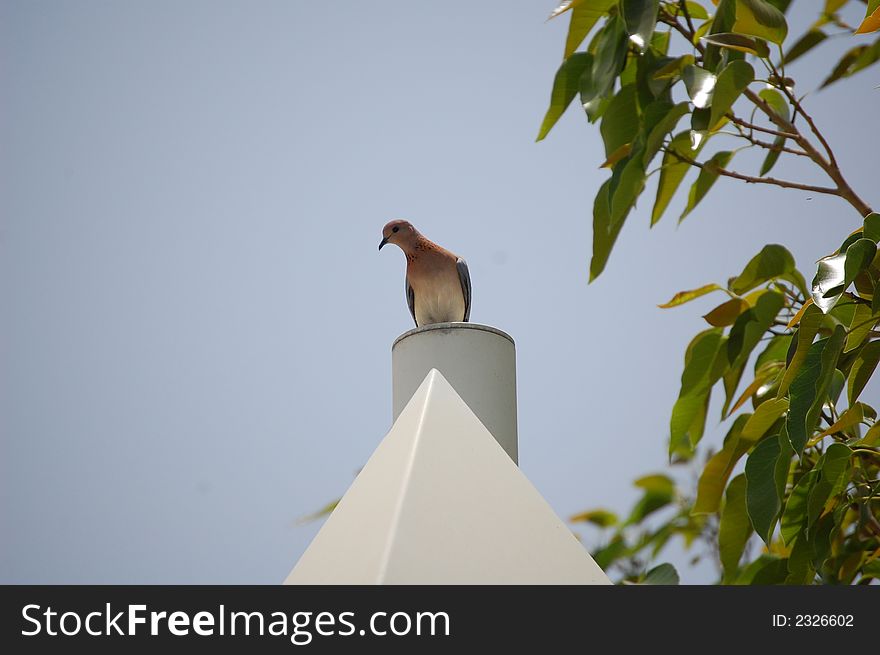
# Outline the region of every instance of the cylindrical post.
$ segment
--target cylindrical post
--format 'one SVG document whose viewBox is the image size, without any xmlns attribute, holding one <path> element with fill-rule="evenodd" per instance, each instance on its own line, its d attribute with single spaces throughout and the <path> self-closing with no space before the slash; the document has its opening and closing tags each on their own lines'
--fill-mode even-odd
<svg viewBox="0 0 880 655">
<path fill-rule="evenodd" d="M 492 327 L 473 323 L 455 322 L 428 325 L 405 332 L 396 339 L 392 347 L 393 403 L 393 418 L 396 419 L 431 369 L 438 369 L 514 461 L 518 462 L 517 433 L 515 344 L 508 334 Z"/>
</svg>

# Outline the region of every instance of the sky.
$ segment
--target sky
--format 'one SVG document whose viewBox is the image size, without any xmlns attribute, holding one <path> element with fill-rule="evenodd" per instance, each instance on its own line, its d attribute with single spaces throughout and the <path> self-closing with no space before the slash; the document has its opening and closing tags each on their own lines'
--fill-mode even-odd
<svg viewBox="0 0 880 655">
<path fill-rule="evenodd" d="M 649 230 L 652 186 L 631 215 L 603 276 L 588 285 L 593 195 L 607 175 L 599 131 L 573 106 L 543 143 L 534 143 L 565 40 L 566 19 L 545 22 L 554 2 L 514 1 L 436 3 L 280 1 L 37 2 L 1 0 L 0 5 L 0 512 L 0 583 L 278 583 L 284 579 L 321 525 L 299 520 L 343 493 L 391 425 L 391 342 L 412 327 L 403 292 L 404 259 L 396 249 L 377 251 L 382 226 L 392 218 L 409 218 L 425 235 L 468 259 L 473 285 L 472 320 L 505 330 L 517 341 L 520 467 L 561 518 L 598 506 L 624 513 L 639 496 L 631 481 L 647 473 L 667 472 L 668 419 L 678 388 L 685 348 L 718 298 L 706 298 L 674 311 L 656 308 L 675 292 L 734 276 L 766 242 L 788 245 L 808 279 L 815 263 L 860 224 L 856 212 L 837 198 L 722 180 L 681 226 L 676 225 L 684 200 L 678 197 L 661 223 Z M 806 99 L 852 186 L 876 206 L 877 71 L 872 70 Z M 803 92 L 814 89 L 842 51 L 858 42 L 847 37 L 821 47 L 791 67 Z M 714 566 L 685 567 L 687 556 L 672 552 L 685 583 L 711 582 Z M 816 183 L 817 173 L 782 159 L 773 174 Z M 705 440 L 718 446 L 726 429 L 713 408 Z M 746 154 L 734 160 L 738 169 L 755 173 L 761 161 Z M 679 466 L 672 474 L 691 482 L 699 469 Z M 598 545 L 599 534 L 581 530 L 586 547 Z M 877 384 L 862 395 L 876 400 Z"/>
</svg>

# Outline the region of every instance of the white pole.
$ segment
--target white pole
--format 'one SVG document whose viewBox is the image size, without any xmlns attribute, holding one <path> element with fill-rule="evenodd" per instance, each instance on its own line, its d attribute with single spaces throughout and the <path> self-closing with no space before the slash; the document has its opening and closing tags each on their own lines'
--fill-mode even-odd
<svg viewBox="0 0 880 655">
<path fill-rule="evenodd" d="M 439 370 L 460 396 L 514 461 L 518 463 L 517 432 L 515 343 L 509 335 L 493 327 L 473 323 L 455 322 L 428 325 L 405 332 L 396 339 L 392 347 L 393 403 L 393 418 L 396 419 L 431 369 Z"/>
</svg>

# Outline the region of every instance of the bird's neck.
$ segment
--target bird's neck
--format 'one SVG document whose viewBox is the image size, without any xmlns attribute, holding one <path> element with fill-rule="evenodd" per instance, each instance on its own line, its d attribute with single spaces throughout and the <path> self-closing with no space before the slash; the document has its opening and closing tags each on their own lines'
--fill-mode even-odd
<svg viewBox="0 0 880 655">
<path fill-rule="evenodd" d="M 421 253 L 437 251 L 439 247 L 419 233 L 416 233 L 412 239 L 405 243 L 401 244 L 401 248 L 406 255 L 408 260 L 411 260 L 416 257 Z"/>
</svg>

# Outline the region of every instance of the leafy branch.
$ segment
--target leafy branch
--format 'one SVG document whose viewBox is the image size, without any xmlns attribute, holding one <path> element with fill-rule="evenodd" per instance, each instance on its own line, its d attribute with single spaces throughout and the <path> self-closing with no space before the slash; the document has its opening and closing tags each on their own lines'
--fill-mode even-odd
<svg viewBox="0 0 880 655">
<path fill-rule="evenodd" d="M 843 176 L 832 149 L 813 119 L 806 111 L 801 102 L 784 82 L 786 78 L 776 67 L 768 56 L 758 58 L 765 63 L 772 74 L 769 83 L 784 94 L 794 111 L 796 117 L 799 113 L 808 124 L 811 131 L 821 144 L 828 157 L 823 156 L 806 136 L 795 125 L 793 120 L 789 120 L 772 107 L 769 102 L 747 87 L 742 94 L 767 116 L 772 123 L 779 127 L 778 131 L 760 127 L 729 114 L 729 118 L 739 125 L 795 141 L 802 149 L 803 153 L 793 150 L 781 150 L 796 155 L 804 154 L 814 161 L 837 185 L 833 188 L 813 186 L 781 181 L 768 178 L 766 183 L 788 188 L 812 191 L 839 196 L 851 204 L 863 217 L 872 212 L 872 208 L 858 196 Z M 674 29 L 691 44 L 701 55 L 705 56 L 706 48 L 698 39 L 689 15 L 685 0 L 681 0 L 682 14 L 687 19 L 687 25 L 681 24 L 677 18 L 666 12 L 661 12 L 659 20 Z M 750 183 L 760 182 L 754 176 L 720 173 Z"/>
<path fill-rule="evenodd" d="M 839 189 L 830 187 L 822 187 L 769 177 L 760 177 L 747 175 L 709 164 L 699 162 L 665 146 L 662 150 L 678 160 L 696 168 L 710 170 L 712 173 L 740 180 L 752 184 L 768 184 L 785 188 L 802 190 L 831 195 L 839 195 Z"/>
<path fill-rule="evenodd" d="M 880 363 L 880 218 L 846 180 L 833 148 L 797 94 L 785 66 L 840 33 L 826 33 L 825 25 L 852 31 L 838 13 L 847 1 L 827 3 L 809 30 L 788 46 L 787 0 L 713 0 L 713 6 L 693 0 L 565 0 L 550 17 L 571 13 L 563 63 L 556 74 L 549 107 L 537 137 L 541 141 L 577 96 L 589 122 L 599 124 L 610 176 L 597 191 L 593 207 L 593 251 L 590 280 L 601 274 L 622 227 L 653 173 L 660 173 L 650 223 L 659 222 L 689 170 L 698 170 L 679 221 L 695 210 L 719 177 L 840 197 L 858 212 L 864 223 L 819 263 L 809 285 L 784 246 L 768 244 L 726 285 L 711 283 L 675 294 L 662 308 L 679 306 L 720 290 L 726 299 L 702 317 L 706 325 L 687 346 L 679 396 L 672 409 L 669 428 L 670 463 L 695 461 L 701 446 L 712 394 L 723 394 L 721 418 L 731 423 L 723 442 L 707 455 L 693 496 L 674 487 L 671 477 L 656 473 L 635 481 L 644 491 L 626 521 L 605 510 L 591 510 L 571 518 L 609 531 L 593 556 L 602 567 L 616 567 L 624 581 L 642 582 L 665 573 L 649 565 L 672 537 L 681 537 L 686 547 L 704 543 L 718 561 L 722 582 L 740 584 L 805 583 L 868 584 L 880 577 L 880 429 L 876 411 L 859 398 Z M 849 49 L 821 85 L 825 88 L 880 61 L 880 38 Z M 810 159 L 832 183 L 826 187 L 768 175 L 781 155 Z M 766 152 L 759 174 L 748 174 L 729 165 L 739 151 L 753 148 Z M 880 31 L 880 0 L 863 0 L 868 7 L 856 35 Z M 738 139 L 743 145 L 704 157 L 701 150 L 719 134 Z M 768 71 L 760 80 L 748 58 Z M 754 378 L 740 390 L 750 364 Z M 738 463 L 745 460 L 745 472 L 732 476 Z M 687 117 L 691 123 L 683 130 L 677 126 Z"/>
</svg>

